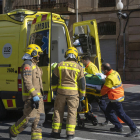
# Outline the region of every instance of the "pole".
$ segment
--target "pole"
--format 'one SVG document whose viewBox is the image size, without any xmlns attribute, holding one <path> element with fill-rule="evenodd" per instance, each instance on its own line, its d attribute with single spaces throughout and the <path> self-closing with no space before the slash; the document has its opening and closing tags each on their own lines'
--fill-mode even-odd
<svg viewBox="0 0 140 140">
<path fill-rule="evenodd" d="M 2 11 L 3 15 L 5 13 L 4 9 L 5 7 L 5 0 L 3 0 L 2 3 Z"/>
<path fill-rule="evenodd" d="M 76 0 L 76 22 L 78 22 L 78 0 Z"/>
</svg>

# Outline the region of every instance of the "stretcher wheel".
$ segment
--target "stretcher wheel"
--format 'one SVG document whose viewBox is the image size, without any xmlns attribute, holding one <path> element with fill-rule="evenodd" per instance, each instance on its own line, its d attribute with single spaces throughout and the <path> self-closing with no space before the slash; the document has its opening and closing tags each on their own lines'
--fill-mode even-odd
<svg viewBox="0 0 140 140">
<path fill-rule="evenodd" d="M 78 127 L 80 128 L 84 128 L 85 126 L 85 125 L 84 121 L 80 119 L 78 122 Z"/>
<path fill-rule="evenodd" d="M 93 126 L 97 126 L 98 125 L 98 121 L 96 117 L 93 115 L 91 121 L 93 125 Z"/>
</svg>

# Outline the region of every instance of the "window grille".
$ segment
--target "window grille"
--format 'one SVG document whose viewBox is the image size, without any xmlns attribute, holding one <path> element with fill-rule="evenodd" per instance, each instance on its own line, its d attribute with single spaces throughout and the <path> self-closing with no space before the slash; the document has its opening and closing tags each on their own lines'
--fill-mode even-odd
<svg viewBox="0 0 140 140">
<path fill-rule="evenodd" d="M 98 23 L 98 34 L 101 35 L 116 35 L 116 22 L 112 22 L 109 21 L 105 22 Z"/>
<path fill-rule="evenodd" d="M 116 5 L 116 0 L 98 0 L 98 5 L 99 9 L 101 7 L 115 7 Z"/>
</svg>

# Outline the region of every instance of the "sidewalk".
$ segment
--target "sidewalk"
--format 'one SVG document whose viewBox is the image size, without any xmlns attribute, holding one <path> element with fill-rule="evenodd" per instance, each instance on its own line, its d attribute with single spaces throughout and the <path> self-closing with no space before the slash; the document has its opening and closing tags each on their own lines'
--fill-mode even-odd
<svg viewBox="0 0 140 140">
<path fill-rule="evenodd" d="M 138 81 L 127 81 L 123 82 L 123 88 L 125 89 L 133 87 L 134 88 L 136 86 L 140 86 L 140 80 L 136 80 Z M 140 89 L 139 90 L 140 92 Z"/>
</svg>

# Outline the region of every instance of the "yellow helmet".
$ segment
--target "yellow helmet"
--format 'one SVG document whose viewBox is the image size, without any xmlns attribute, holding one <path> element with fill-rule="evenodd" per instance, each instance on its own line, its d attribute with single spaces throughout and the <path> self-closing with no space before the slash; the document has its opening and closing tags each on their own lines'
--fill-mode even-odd
<svg viewBox="0 0 140 140">
<path fill-rule="evenodd" d="M 39 53 L 43 53 L 43 52 L 39 46 L 35 44 L 31 44 L 27 47 L 26 52 L 28 54 L 32 56 L 30 57 L 37 57 Z"/>
<path fill-rule="evenodd" d="M 67 50 L 65 56 L 66 54 L 66 58 L 68 54 L 74 54 L 76 57 L 77 60 L 78 56 L 78 50 L 74 47 L 69 47 Z"/>
</svg>

